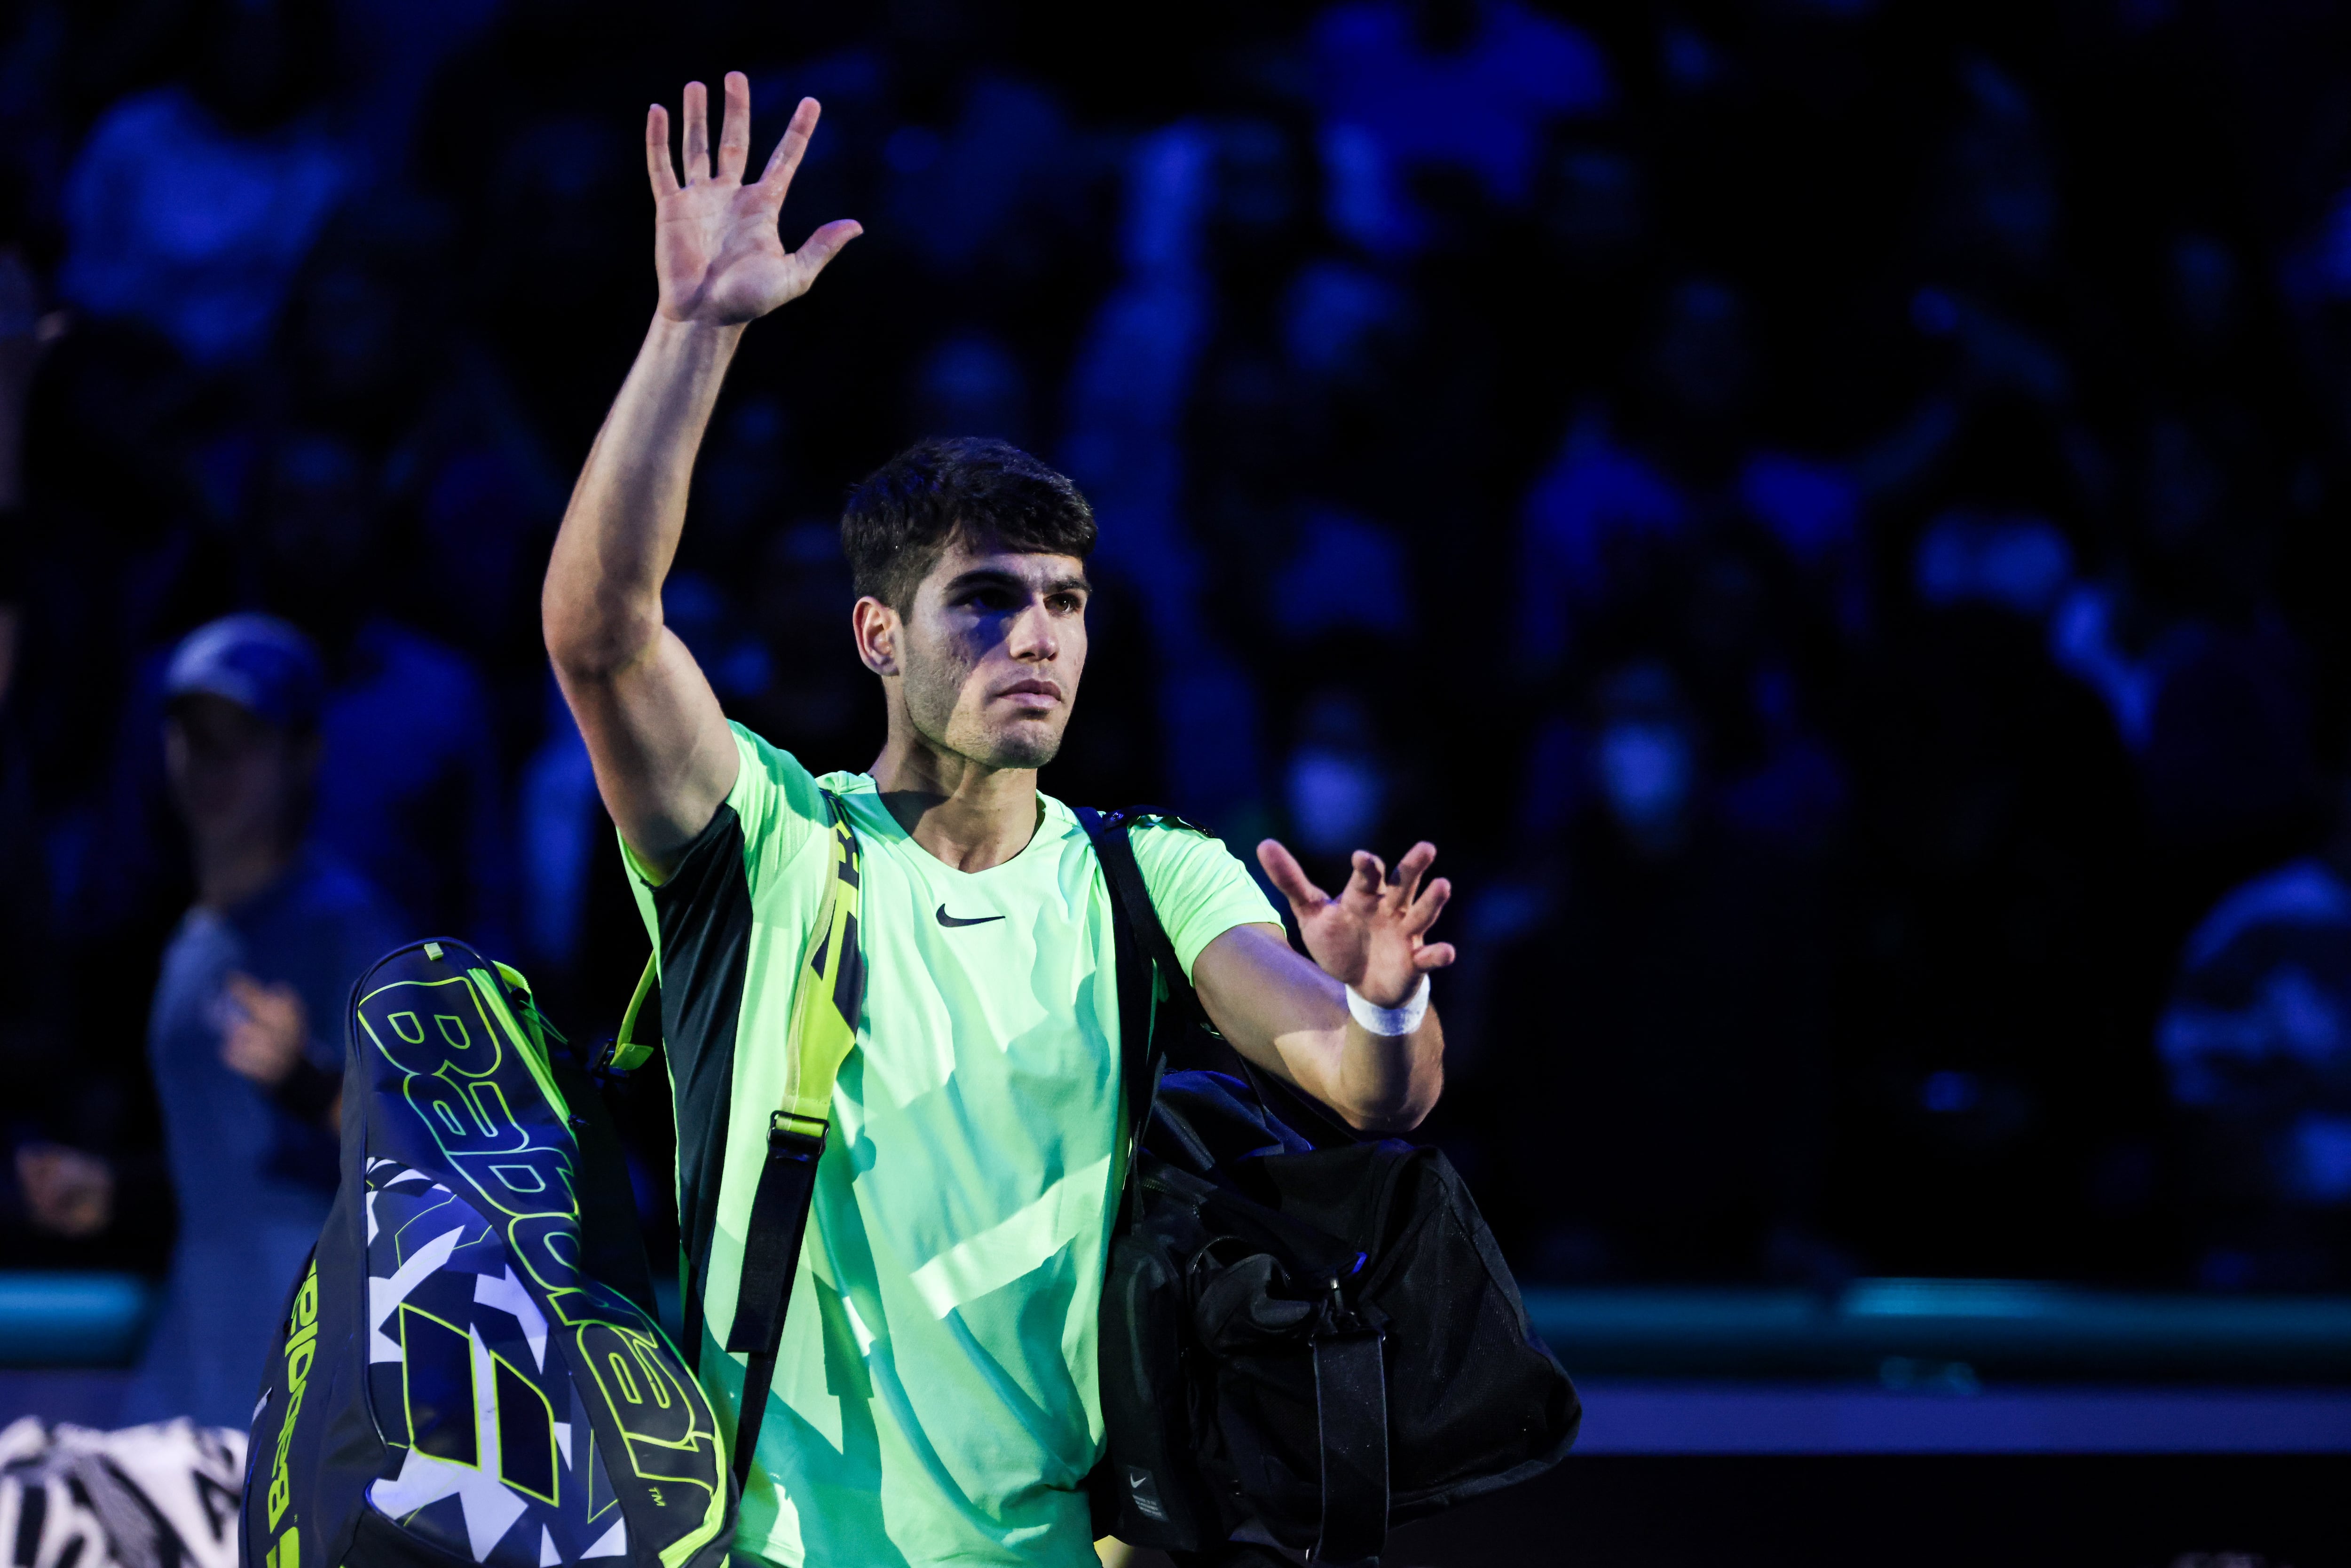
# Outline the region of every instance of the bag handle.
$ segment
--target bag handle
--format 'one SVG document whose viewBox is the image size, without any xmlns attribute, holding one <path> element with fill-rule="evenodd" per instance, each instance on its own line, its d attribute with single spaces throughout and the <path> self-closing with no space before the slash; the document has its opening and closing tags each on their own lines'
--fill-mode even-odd
<svg viewBox="0 0 2351 1568">
<path fill-rule="evenodd" d="M 653 1046 L 636 1041 L 637 1026 L 645 1003 L 655 993 L 659 982 L 657 952 L 649 956 L 613 1039 L 605 1045 L 591 1066 L 591 1071 L 625 1075 L 643 1064 L 652 1056 Z"/>
<path fill-rule="evenodd" d="M 1356 1322 L 1343 1329 L 1314 1334 L 1311 1343 L 1322 1498 L 1318 1539 L 1311 1558 L 1316 1564 L 1377 1564 L 1384 1548 L 1392 1503 L 1386 1386 L 1382 1332 Z"/>
<path fill-rule="evenodd" d="M 831 1094 L 840 1069 L 854 1044 L 866 977 L 858 929 L 862 862 L 859 842 L 838 796 L 825 789 L 832 851 L 820 913 L 804 952 L 787 1032 L 783 1103 L 770 1114 L 767 1154 L 753 1197 L 735 1314 L 724 1349 L 748 1354 L 731 1458 L 738 1492 L 746 1487 L 761 1426 L 831 1113 Z"/>
</svg>

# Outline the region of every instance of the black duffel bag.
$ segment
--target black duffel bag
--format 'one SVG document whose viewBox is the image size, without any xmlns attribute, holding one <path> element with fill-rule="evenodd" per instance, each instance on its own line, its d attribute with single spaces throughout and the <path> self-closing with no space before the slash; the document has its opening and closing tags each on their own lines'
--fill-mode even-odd
<svg viewBox="0 0 2351 1568">
<path fill-rule="evenodd" d="M 1249 1067 L 1213 1037 L 1149 900 L 1126 835 L 1134 810 L 1106 818 L 1082 812 L 1113 897 L 1126 1070 L 1140 1123 L 1103 1293 L 1100 1373 L 1108 1454 L 1094 1480 L 1099 1525 L 1125 1541 L 1209 1564 L 1276 1562 L 1376 1563 L 1389 1528 L 1540 1474 L 1567 1455 L 1580 1424 L 1580 1403 L 1566 1373 L 1531 1332 L 1517 1287 L 1459 1176 L 1440 1151 L 1392 1139 L 1356 1138 Z M 1219 1059 L 1240 1071 L 1160 1071 L 1172 1054 L 1179 1061 Z"/>
</svg>

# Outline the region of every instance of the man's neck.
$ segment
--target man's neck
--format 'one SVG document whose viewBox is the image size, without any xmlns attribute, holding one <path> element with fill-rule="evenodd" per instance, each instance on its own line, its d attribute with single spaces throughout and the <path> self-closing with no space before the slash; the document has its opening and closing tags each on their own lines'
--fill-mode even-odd
<svg viewBox="0 0 2351 1568">
<path fill-rule="evenodd" d="M 981 872 L 1014 858 L 1034 836 L 1040 817 L 1035 768 L 998 769 L 936 748 L 917 736 L 894 732 L 870 770 L 884 804 L 915 843 L 947 866 L 965 872 Z"/>
<path fill-rule="evenodd" d="M 224 914 L 251 900 L 277 882 L 293 864 L 297 847 L 274 835 L 267 838 L 197 844 L 195 853 L 199 904 Z"/>
</svg>

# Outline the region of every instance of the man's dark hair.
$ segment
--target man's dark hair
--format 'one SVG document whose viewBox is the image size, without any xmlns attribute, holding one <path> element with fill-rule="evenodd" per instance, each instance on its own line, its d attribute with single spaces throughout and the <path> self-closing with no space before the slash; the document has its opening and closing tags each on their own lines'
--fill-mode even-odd
<svg viewBox="0 0 2351 1568">
<path fill-rule="evenodd" d="M 1007 550 L 1090 557 L 1098 534 L 1091 507 L 1071 480 L 1023 451 L 1000 440 L 965 437 L 925 439 L 897 455 L 852 490 L 844 513 L 841 532 L 855 590 L 904 613 L 915 591 L 956 534 Z"/>
</svg>

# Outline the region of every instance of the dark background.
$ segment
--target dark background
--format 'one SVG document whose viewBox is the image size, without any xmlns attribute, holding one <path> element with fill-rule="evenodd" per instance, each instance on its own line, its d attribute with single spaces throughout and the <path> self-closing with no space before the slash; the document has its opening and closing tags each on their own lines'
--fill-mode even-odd
<svg viewBox="0 0 2351 1568">
<path fill-rule="evenodd" d="M 134 1176 L 157 1137 L 142 1037 L 158 952 L 193 894 L 160 764 L 161 666 L 178 637 L 218 613 L 265 608 L 305 626 L 376 718 L 324 766 L 313 832 L 430 930 L 514 955 L 574 1033 L 611 1029 L 645 943 L 538 644 L 535 591 L 569 485 L 652 308 L 641 115 L 688 78 L 750 72 L 762 153 L 802 92 L 827 112 L 783 221 L 789 244 L 836 215 L 867 228 L 809 297 L 752 331 L 707 444 L 668 611 L 735 715 L 820 770 L 871 760 L 879 698 L 851 654 L 835 519 L 847 486 L 917 434 L 1003 434 L 1068 469 L 1101 516 L 1093 667 L 1050 792 L 1078 802 L 1164 801 L 1247 848 L 1277 831 L 1327 874 L 1351 847 L 1438 843 L 1464 963 L 1438 981 L 1453 1050 L 1449 1097 L 1426 1130 L 1461 1164 L 1527 1281 L 1769 1281 L 1831 1286 L 1854 1273 L 2011 1274 L 2231 1291 L 2351 1286 L 2351 888 L 2343 882 L 2351 361 L 2351 15 L 2327 3 L 1513 5 L 801 5 L 766 0 L 23 0 L 0 15 L 0 224 L 18 259 L 7 386 L 26 462 L 6 534 L 0 889 L 8 933 L 4 1135 L 98 1150 Z M 161 1267 L 168 1204 L 81 1242 L 6 1230 L 16 1261 Z M 413 685 L 363 668 L 372 626 L 431 651 Z"/>
</svg>

